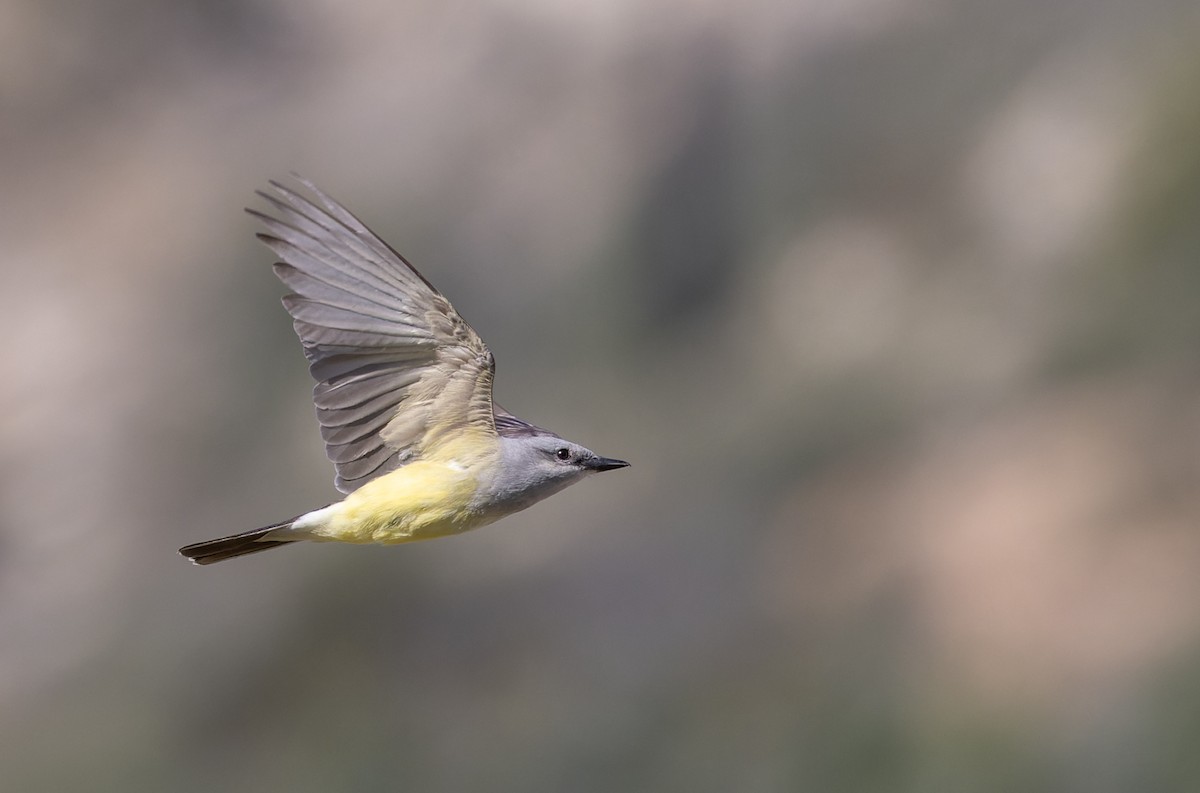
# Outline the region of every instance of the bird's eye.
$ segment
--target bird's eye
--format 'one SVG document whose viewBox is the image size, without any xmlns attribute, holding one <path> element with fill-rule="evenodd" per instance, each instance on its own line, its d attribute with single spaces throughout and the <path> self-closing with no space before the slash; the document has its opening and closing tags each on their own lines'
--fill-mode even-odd
<svg viewBox="0 0 1200 793">
<path fill-rule="evenodd" d="M 555 457 L 560 461 L 566 461 L 570 460 L 571 456 L 570 450 L 564 447 L 557 449 L 555 453 Z"/>
</svg>

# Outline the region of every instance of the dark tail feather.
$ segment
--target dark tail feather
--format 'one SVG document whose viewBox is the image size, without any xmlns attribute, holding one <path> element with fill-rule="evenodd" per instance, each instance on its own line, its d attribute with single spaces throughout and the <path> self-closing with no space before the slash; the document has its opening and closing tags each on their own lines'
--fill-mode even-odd
<svg viewBox="0 0 1200 793">
<path fill-rule="evenodd" d="M 289 544 L 294 540 L 267 538 L 272 532 L 289 527 L 296 518 L 287 521 L 242 533 L 185 546 L 178 551 L 197 565 L 206 565 L 245 555 L 254 553 Z M 304 539 L 298 536 L 296 540 Z"/>
</svg>

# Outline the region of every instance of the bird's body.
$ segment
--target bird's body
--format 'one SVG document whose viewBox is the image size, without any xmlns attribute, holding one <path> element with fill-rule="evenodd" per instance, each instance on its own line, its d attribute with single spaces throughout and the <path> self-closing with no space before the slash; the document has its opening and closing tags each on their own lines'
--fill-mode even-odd
<svg viewBox="0 0 1200 793">
<path fill-rule="evenodd" d="M 470 442 L 457 443 L 440 458 L 415 461 L 366 484 L 337 503 L 303 516 L 293 523 L 292 531 L 308 535 L 312 539 L 359 543 L 393 544 L 460 533 L 481 526 L 503 516 L 492 512 L 475 497 L 484 489 L 480 473 L 496 463 L 499 457 L 495 442 L 472 438 Z"/>
<path fill-rule="evenodd" d="M 263 194 L 284 217 L 280 220 L 251 210 L 268 228 L 259 237 L 281 257 L 275 272 L 294 292 L 284 298 L 317 383 L 313 393 L 322 432 L 345 499 L 278 524 L 185 547 L 180 552 L 198 564 L 207 564 L 301 540 L 394 544 L 455 534 L 480 527 L 527 507 L 593 472 L 627 466 L 623 461 L 609 459 L 513 416 L 491 401 L 494 361 L 485 344 L 445 299 L 416 270 L 347 211 L 305 181 L 325 209 L 273 182 L 277 196 Z"/>
</svg>

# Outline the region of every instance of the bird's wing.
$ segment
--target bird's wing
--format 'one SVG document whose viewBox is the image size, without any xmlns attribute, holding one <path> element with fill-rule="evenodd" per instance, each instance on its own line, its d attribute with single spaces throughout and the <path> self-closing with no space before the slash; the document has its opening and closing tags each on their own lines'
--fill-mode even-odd
<svg viewBox="0 0 1200 793">
<path fill-rule="evenodd" d="M 505 409 L 497 403 L 493 403 L 494 421 L 498 435 L 510 437 L 542 435 L 555 435 L 553 433 L 519 418 Z"/>
<path fill-rule="evenodd" d="M 273 181 L 274 193 L 258 192 L 273 206 L 278 217 L 247 209 L 265 224 L 267 231 L 257 235 L 280 259 L 273 269 L 291 292 L 283 298 L 317 383 L 313 395 L 327 453 L 337 469 L 336 488 L 346 493 L 416 457 L 433 453 L 439 444 L 465 430 L 496 434 L 492 405 L 493 357 L 484 342 L 435 288 L 401 256 L 348 211 L 305 180 L 300 180 L 324 207 Z"/>
</svg>

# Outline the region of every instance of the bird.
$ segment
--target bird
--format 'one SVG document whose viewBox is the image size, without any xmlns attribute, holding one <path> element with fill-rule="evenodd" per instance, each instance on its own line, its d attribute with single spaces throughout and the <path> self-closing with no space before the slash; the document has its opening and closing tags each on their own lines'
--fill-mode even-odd
<svg viewBox="0 0 1200 793">
<path fill-rule="evenodd" d="M 313 400 L 327 454 L 336 469 L 335 487 L 345 497 L 323 507 L 254 530 L 188 545 L 178 551 L 195 564 L 206 565 L 303 541 L 390 545 L 453 535 L 481 527 L 526 508 L 592 474 L 627 467 L 629 462 L 606 457 L 513 415 L 493 400 L 494 357 L 484 342 L 444 296 L 411 263 L 311 181 L 292 175 L 311 197 L 276 180 L 255 193 L 269 204 L 268 212 L 247 208 L 265 229 L 256 235 L 278 258 L 272 269 L 288 290 L 282 303 L 291 316 L 314 380 Z"/>
</svg>

